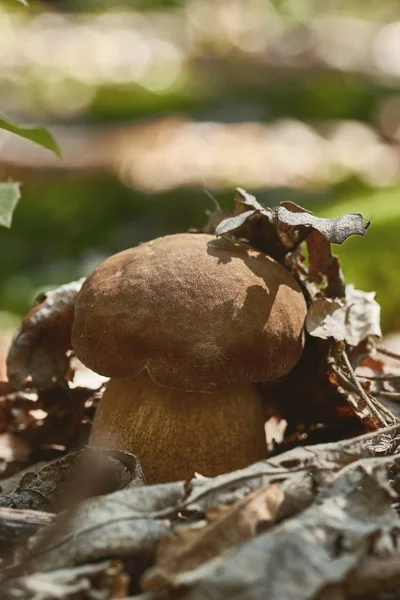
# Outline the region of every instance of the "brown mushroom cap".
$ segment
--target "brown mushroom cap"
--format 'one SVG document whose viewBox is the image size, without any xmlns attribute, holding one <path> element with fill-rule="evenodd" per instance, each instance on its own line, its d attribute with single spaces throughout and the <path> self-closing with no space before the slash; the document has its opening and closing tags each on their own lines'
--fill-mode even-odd
<svg viewBox="0 0 400 600">
<path fill-rule="evenodd" d="M 119 253 L 103 261 L 86 280 L 77 298 L 72 343 L 78 358 L 94 371 L 109 377 L 132 377 L 146 367 L 152 379 L 160 385 L 190 391 L 206 391 L 247 382 L 258 382 L 276 379 L 290 371 L 302 353 L 304 341 L 303 327 L 307 309 L 304 297 L 296 281 L 286 268 L 269 257 L 245 244 L 235 244 L 204 234 L 176 234 L 156 239 Z"/>
</svg>

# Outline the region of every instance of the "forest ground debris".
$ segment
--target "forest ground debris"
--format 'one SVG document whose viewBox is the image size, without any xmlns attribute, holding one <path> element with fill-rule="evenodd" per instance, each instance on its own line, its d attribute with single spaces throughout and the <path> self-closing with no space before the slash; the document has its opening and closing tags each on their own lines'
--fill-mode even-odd
<svg viewBox="0 0 400 600">
<path fill-rule="evenodd" d="M 75 282 L 42 295 L 24 320 L 15 337 L 8 358 L 9 382 L 0 382 L 0 436 L 3 440 L 2 491 L 0 498 L 0 554 L 2 561 L 1 586 L 4 600 L 69 598 L 77 600 L 133 597 L 148 600 L 179 598 L 187 600 L 238 598 L 245 600 L 341 600 L 400 587 L 400 480 L 400 374 L 376 355 L 400 358 L 372 341 L 380 335 L 379 306 L 372 295 L 348 286 L 330 244 L 343 242 L 351 235 L 365 236 L 369 225 L 359 214 L 321 220 L 291 201 L 274 208 L 265 208 L 250 194 L 238 188 L 232 215 L 216 207 L 205 230 L 233 241 L 245 241 L 284 264 L 299 281 L 308 305 L 307 340 L 303 356 L 285 381 L 273 383 L 276 404 L 266 406 L 266 415 L 288 422 L 282 442 L 274 444 L 272 456 L 241 470 L 211 478 L 197 476 L 190 480 L 146 487 L 138 460 L 132 454 L 84 448 L 96 406 L 103 389 L 75 386 L 70 337 L 74 314 L 74 301 L 83 281 Z"/>
</svg>

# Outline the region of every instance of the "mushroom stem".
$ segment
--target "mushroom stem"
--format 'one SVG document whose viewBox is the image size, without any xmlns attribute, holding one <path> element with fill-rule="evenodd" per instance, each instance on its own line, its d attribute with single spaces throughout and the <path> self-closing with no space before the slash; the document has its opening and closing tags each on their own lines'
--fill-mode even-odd
<svg viewBox="0 0 400 600">
<path fill-rule="evenodd" d="M 155 383 L 145 370 L 135 377 L 110 379 L 96 412 L 90 439 L 92 445 L 134 453 L 140 460 L 148 484 L 190 479 L 195 472 L 209 477 L 241 468 L 266 457 L 266 447 L 262 401 L 255 386 L 251 384 L 227 388 L 210 393 L 188 392 L 162 387 Z"/>
</svg>

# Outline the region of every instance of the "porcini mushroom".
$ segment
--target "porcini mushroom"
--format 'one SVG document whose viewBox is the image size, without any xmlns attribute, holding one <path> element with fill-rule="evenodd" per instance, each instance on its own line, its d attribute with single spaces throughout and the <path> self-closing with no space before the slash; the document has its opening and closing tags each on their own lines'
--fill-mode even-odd
<svg viewBox="0 0 400 600">
<path fill-rule="evenodd" d="M 156 239 L 112 256 L 99 265 L 86 280 L 77 298 L 72 341 L 77 357 L 91 369 L 111 378 L 96 411 L 90 442 L 94 445 L 132 452 L 140 458 L 146 479 L 150 483 L 178 480 L 192 476 L 195 471 L 208 477 L 244 467 L 266 456 L 262 400 L 254 383 L 277 379 L 288 373 L 300 357 L 304 342 L 303 326 L 306 314 L 306 303 L 297 282 L 286 268 L 269 257 L 245 244 L 236 244 L 204 234 L 176 234 Z"/>
</svg>

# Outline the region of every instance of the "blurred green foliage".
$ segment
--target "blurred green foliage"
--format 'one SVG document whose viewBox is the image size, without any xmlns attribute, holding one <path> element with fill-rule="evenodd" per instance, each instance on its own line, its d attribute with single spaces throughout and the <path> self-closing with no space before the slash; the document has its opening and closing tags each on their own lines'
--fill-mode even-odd
<svg viewBox="0 0 400 600">
<path fill-rule="evenodd" d="M 378 114 L 383 101 L 399 95 L 398 82 L 384 77 L 373 76 L 367 71 L 342 70 L 327 66 L 315 68 L 267 68 L 262 59 L 223 49 L 215 60 L 210 42 L 204 45 L 204 56 L 190 57 L 172 84 L 156 91 L 138 82 L 120 83 L 101 82 L 90 88 L 90 99 L 84 111 L 76 116 L 59 114 L 49 106 L 53 93 L 67 104 L 86 91 L 85 84 L 69 75 L 51 77 L 39 69 L 32 74 L 27 98 L 22 98 L 26 90 L 21 89 L 21 98 L 50 120 L 59 120 L 66 125 L 89 125 L 130 124 L 165 116 L 184 116 L 195 121 L 274 123 L 279 118 L 297 119 L 313 124 L 334 123 L 338 120 L 358 120 L 379 129 Z M 125 186 L 112 174 L 37 170 L 20 170 L 17 175 L 23 182 L 23 200 L 16 209 L 12 230 L 0 230 L 0 310 L 21 315 L 25 313 L 37 292 L 82 276 L 107 255 L 160 235 L 202 227 L 206 221 L 205 211 L 212 205 L 202 189 L 185 187 L 153 194 Z M 290 188 L 250 189 L 264 205 L 274 205 L 287 198 L 313 210 L 319 216 L 338 216 L 348 212 L 362 212 L 366 218 L 374 217 L 366 238 L 352 238 L 342 247 L 335 248 L 341 259 L 346 279 L 364 290 L 376 290 L 383 309 L 383 326 L 386 331 L 400 329 L 400 272 L 399 265 L 400 187 L 370 188 L 354 178 L 339 184 L 335 181 L 325 186 L 310 185 L 309 190 Z M 316 1 L 276 0 L 265 5 L 273 6 L 284 19 L 282 27 L 291 27 L 317 15 L 337 13 L 384 21 L 400 19 L 400 5 L 394 0 L 365 2 L 361 0 L 320 2 Z M 167 17 L 186 3 L 172 0 L 150 3 L 142 1 L 114 3 L 109 0 L 85 2 L 84 10 L 98 14 L 108 10 L 158 11 Z M 75 0 L 31 3 L 28 10 L 35 14 L 48 10 L 52 12 L 82 11 L 82 3 Z M 232 201 L 233 188 L 228 181 L 225 186 L 212 191 L 225 207 Z M 239 172 L 236 184 L 241 184 Z"/>
<path fill-rule="evenodd" d="M 207 221 L 206 210 L 213 207 L 203 190 L 186 188 L 168 193 L 148 195 L 130 190 L 117 183 L 110 176 L 82 180 L 29 181 L 24 184 L 23 200 L 15 214 L 13 228 L 9 231 L 2 231 L 0 237 L 0 270 L 4 277 L 0 291 L 0 303 L 4 310 L 24 314 L 37 293 L 41 290 L 84 276 L 101 260 L 109 255 L 157 236 L 183 231 L 191 227 L 201 228 Z M 321 216 L 334 217 L 349 212 L 362 212 L 366 218 L 372 218 L 372 224 L 365 238 L 352 237 L 341 247 L 335 246 L 334 250 L 340 257 L 346 280 L 365 290 L 375 290 L 383 311 L 383 324 L 385 331 L 400 328 L 399 296 L 400 284 L 399 254 L 400 188 L 369 190 L 355 183 L 323 193 L 297 193 L 292 190 L 253 190 L 263 204 L 272 206 L 284 199 L 294 200 Z M 214 193 L 222 205 L 228 207 L 232 205 L 233 189 Z"/>
</svg>

